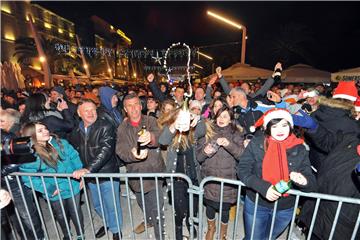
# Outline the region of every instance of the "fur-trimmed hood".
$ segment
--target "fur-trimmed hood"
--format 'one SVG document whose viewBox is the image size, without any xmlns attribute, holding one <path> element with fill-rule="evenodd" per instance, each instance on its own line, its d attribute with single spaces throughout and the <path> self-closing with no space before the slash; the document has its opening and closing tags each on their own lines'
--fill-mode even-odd
<svg viewBox="0 0 360 240">
<path fill-rule="evenodd" d="M 327 98 L 323 96 L 322 96 L 318 98 L 319 105 L 321 105 L 333 108 L 337 108 L 345 110 L 352 111 L 354 108 L 354 104 L 351 102 L 347 100 L 330 98 Z"/>
<path fill-rule="evenodd" d="M 345 100 L 325 98 L 326 97 L 319 97 L 319 108 L 314 112 L 310 115 L 313 117 L 326 128 L 333 132 L 342 131 L 345 133 L 354 132 L 360 132 L 360 128 L 357 122 L 352 116 L 352 110 L 354 110 L 354 106 L 352 102 L 348 102 Z"/>
</svg>

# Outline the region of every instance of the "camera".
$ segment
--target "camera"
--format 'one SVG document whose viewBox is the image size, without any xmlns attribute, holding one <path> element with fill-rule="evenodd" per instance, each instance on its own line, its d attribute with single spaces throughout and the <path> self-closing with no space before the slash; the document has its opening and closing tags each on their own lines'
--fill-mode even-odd
<svg viewBox="0 0 360 240">
<path fill-rule="evenodd" d="M 1 154 L 4 155 L 21 155 L 32 154 L 34 151 L 32 147 L 33 145 L 32 140 L 31 142 L 31 137 L 18 137 L 16 138 L 11 138 L 7 139 L 2 143 L 0 144 Z"/>
<path fill-rule="evenodd" d="M 63 100 L 60 98 L 58 98 L 57 101 L 58 103 L 62 103 Z"/>
</svg>

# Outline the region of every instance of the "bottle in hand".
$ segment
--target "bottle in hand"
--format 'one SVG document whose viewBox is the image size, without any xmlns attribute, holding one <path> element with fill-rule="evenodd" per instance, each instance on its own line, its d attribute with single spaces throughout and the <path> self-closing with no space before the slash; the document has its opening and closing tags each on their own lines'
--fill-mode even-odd
<svg viewBox="0 0 360 240">
<path fill-rule="evenodd" d="M 145 146 L 141 146 L 141 142 L 137 141 L 137 154 L 139 155 L 141 150 L 144 149 Z M 138 132 L 138 136 L 140 137 L 142 135 L 146 132 L 146 127 L 147 126 L 143 125 L 141 130 Z"/>
<path fill-rule="evenodd" d="M 281 180 L 273 186 L 273 190 L 274 189 L 280 193 L 282 194 L 288 191 L 291 187 L 291 181 L 287 181 Z"/>
</svg>

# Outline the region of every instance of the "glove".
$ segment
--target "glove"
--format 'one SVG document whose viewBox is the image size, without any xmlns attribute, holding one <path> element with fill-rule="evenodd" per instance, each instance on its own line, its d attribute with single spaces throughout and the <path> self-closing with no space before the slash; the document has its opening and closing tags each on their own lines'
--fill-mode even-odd
<svg viewBox="0 0 360 240">
<path fill-rule="evenodd" d="M 314 131 L 318 127 L 318 123 L 310 116 L 303 111 L 304 110 L 300 110 L 297 112 L 301 114 L 302 115 L 298 115 L 292 114 L 293 121 L 295 126 L 297 126 L 309 129 L 310 131 Z"/>
</svg>

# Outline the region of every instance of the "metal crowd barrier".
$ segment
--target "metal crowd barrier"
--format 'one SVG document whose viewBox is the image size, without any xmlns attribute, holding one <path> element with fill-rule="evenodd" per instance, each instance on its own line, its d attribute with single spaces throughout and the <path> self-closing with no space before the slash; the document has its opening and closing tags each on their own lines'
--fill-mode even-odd
<svg viewBox="0 0 360 240">
<path fill-rule="evenodd" d="M 141 200 L 144 207 L 144 180 L 154 180 L 156 184 L 156 188 L 158 219 L 161 224 L 160 215 L 160 210 L 164 208 L 159 204 L 159 197 L 166 199 L 166 194 L 163 189 L 170 189 L 172 201 L 177 201 L 174 197 L 174 181 L 180 179 L 188 184 L 189 204 L 190 215 L 189 220 L 190 226 L 189 239 L 195 239 L 195 226 L 198 231 L 197 239 L 204 239 L 204 222 L 206 218 L 204 215 L 205 208 L 204 203 L 204 187 L 210 182 L 217 182 L 221 187 L 219 207 L 219 212 L 222 213 L 224 185 L 233 185 L 237 190 L 236 212 L 232 227 L 232 231 L 228 231 L 228 239 L 242 239 L 241 232 L 243 226 L 240 222 L 242 208 L 241 193 L 242 188 L 247 187 L 240 181 L 211 177 L 204 178 L 198 187 L 193 185 L 189 177 L 183 174 L 171 173 L 140 173 L 136 174 L 122 173 L 115 173 L 111 174 L 88 174 L 81 179 L 84 180 L 95 179 L 100 200 L 105 197 L 111 197 L 115 205 L 114 187 L 112 187 L 112 192 L 111 196 L 101 196 L 100 192 L 99 178 L 105 178 L 112 182 L 119 179 L 127 192 L 126 207 L 122 206 L 123 214 L 126 210 L 127 216 L 123 215 L 123 226 L 126 220 L 127 226 L 130 222 L 130 229 L 122 229 L 123 234 L 123 239 L 148 239 L 152 238 L 149 230 L 147 226 L 147 217 L 145 211 L 142 212 L 142 219 L 135 219 L 133 205 L 130 198 L 129 180 L 139 180 L 141 188 Z M 72 174 L 23 173 L 15 173 L 11 175 L 15 179 L 20 186 L 20 176 L 28 177 L 32 186 L 31 177 L 40 177 L 43 185 L 46 198 L 47 207 L 42 207 L 36 194 L 35 190 L 31 190 L 35 203 L 37 212 L 40 217 L 40 221 L 45 235 L 45 239 L 62 239 L 62 235 L 59 231 L 49 199 L 49 193 L 46 191 L 44 178 L 53 178 L 56 184 L 56 188 L 59 189 L 58 178 L 67 178 L 72 195 L 72 202 L 75 207 L 75 200 L 71 183 Z M 321 201 L 325 200 L 338 202 L 338 206 L 332 227 L 329 239 L 333 238 L 342 205 L 347 203 L 360 205 L 360 199 L 349 198 L 316 193 L 306 193 L 294 190 L 291 190 L 287 192 L 296 197 L 292 219 L 288 227 L 287 239 L 292 239 L 292 236 L 295 224 L 296 210 L 299 205 L 300 197 L 316 199 L 316 204 L 307 239 L 311 238 L 314 226 Z M 94 226 L 94 211 L 91 205 L 86 184 L 84 184 L 83 195 L 85 202 L 85 206 L 88 216 L 84 221 L 85 226 L 89 224 L 91 231 L 82 232 L 82 239 L 96 239 L 95 234 L 96 230 Z M 166 223 L 172 222 L 166 227 L 165 223 L 159 227 L 160 239 L 163 239 L 162 231 L 166 231 L 165 239 L 175 239 L 175 209 L 174 204 L 167 209 L 171 219 L 164 219 Z M 134 232 L 135 227 L 134 224 L 135 220 L 138 222 L 145 221 L 145 234 L 136 236 Z M 23 224 L 21 220 L 20 214 L 15 205 L 15 212 L 21 229 L 22 235 L 20 239 L 30 239 L 25 232 Z M 360 210 L 352 235 L 352 240 L 356 238 L 360 223 Z M 214 239 L 220 239 L 220 234 L 221 214 L 218 214 L 217 223 L 217 231 Z M 199 206 L 198 217 L 194 211 L 194 198 L 197 194 L 199 198 Z M 30 215 L 22 188 L 20 187 L 21 197 L 25 205 L 25 211 L 28 217 Z M 275 213 L 272 220 L 269 239 L 270 239 L 274 229 Z M 37 240 L 38 239 L 34 225 L 30 218 L 31 226 L 31 230 Z M 104 207 L 101 200 L 100 202 L 103 222 L 105 227 Z M 259 196 L 257 193 L 255 203 L 255 215 L 257 210 Z M 9 184 L 9 180 L 5 178 L 7 186 L 11 195 L 13 194 Z M 62 200 L 60 200 L 61 211 L 65 214 L 64 204 Z M 158 187 L 160 181 L 166 181 L 166 187 Z M 252 230 L 251 239 L 253 239 L 255 220 L 255 216 L 252 226 Z M 66 223 L 67 232 L 71 237 L 70 225 Z M 273 211 L 276 213 L 277 209 L 277 202 L 276 200 Z M 50 216 L 51 221 L 46 221 L 44 215 Z M 14 239 L 19 239 L 15 231 L 13 230 Z M 76 212 L 77 223 L 73 224 L 79 224 L 79 217 Z M 106 239 L 109 239 L 110 235 L 106 230 Z M 49 232 L 49 229 L 54 229 L 55 233 Z M 116 219 L 120 218 L 116 211 Z M 117 223 L 118 230 L 120 231 L 120 227 Z"/>
<path fill-rule="evenodd" d="M 296 190 L 291 189 L 287 193 L 296 196 L 295 201 L 294 210 L 292 215 L 292 219 L 288 228 L 287 237 L 288 240 L 292 239 L 293 232 L 295 223 L 296 213 L 299 203 L 300 197 L 304 197 L 310 199 L 316 199 L 316 204 L 307 236 L 307 239 L 310 240 L 312 236 L 314 226 L 321 201 L 324 200 L 338 202 L 338 206 L 329 237 L 328 239 L 330 240 L 334 237 L 335 230 L 342 206 L 345 203 L 355 204 L 360 206 L 360 199 L 351 198 L 317 193 L 306 193 Z M 224 184 L 232 185 L 238 190 L 237 195 L 236 209 L 235 220 L 233 224 L 233 229 L 232 233 L 227 235 L 230 239 L 243 239 L 244 236 L 240 236 L 239 231 L 239 227 L 240 207 L 242 203 L 241 200 L 241 189 L 246 187 L 241 181 L 212 177 L 206 177 L 201 181 L 199 188 L 199 218 L 194 219 L 199 225 L 199 239 L 204 239 L 203 223 L 206 221 L 203 215 L 205 207 L 203 203 L 204 195 L 204 187 L 210 182 L 214 182 L 219 184 L 221 189 L 219 207 L 219 212 L 222 212 Z M 252 224 L 251 240 L 253 239 L 256 216 L 259 198 L 259 194 L 257 192 L 255 201 L 254 218 Z M 273 214 L 270 231 L 269 239 L 273 239 L 272 233 L 273 235 L 274 223 L 277 209 L 278 201 L 275 201 L 273 210 Z M 359 229 L 360 221 L 360 211 L 359 211 L 356 223 L 353 230 L 351 240 L 355 240 Z M 220 234 L 221 214 L 218 214 L 217 225 L 217 232 L 214 239 L 221 239 Z"/>
<path fill-rule="evenodd" d="M 123 213 L 127 207 L 128 216 L 123 216 L 123 225 L 130 222 L 131 230 L 127 228 L 128 235 L 124 235 L 124 229 L 122 229 L 123 235 L 123 239 L 148 239 L 153 238 L 147 226 L 147 219 L 145 211 L 146 205 L 144 201 L 144 180 L 150 180 L 155 181 L 156 188 L 158 220 L 156 220 L 161 222 L 160 217 L 160 210 L 164 207 L 159 205 L 159 197 L 163 197 L 167 199 L 164 189 L 169 189 L 171 192 L 172 201 L 174 201 L 174 181 L 180 179 L 188 184 L 190 190 L 193 188 L 191 180 L 184 174 L 150 173 L 133 174 L 125 173 L 115 173 L 111 174 L 88 174 L 81 179 L 84 180 L 94 179 L 96 181 L 97 189 L 99 195 L 103 222 L 103 226 L 105 226 L 104 207 L 102 203 L 102 198 L 107 197 L 111 197 L 115 207 L 115 197 L 114 192 L 115 190 L 112 186 L 112 196 L 101 196 L 100 192 L 99 177 L 102 181 L 105 178 L 112 182 L 116 180 L 121 180 L 121 185 L 125 185 L 125 190 L 127 194 L 126 206 L 121 206 Z M 49 199 L 49 193 L 46 191 L 44 178 L 53 178 L 55 182 L 57 191 L 59 188 L 58 179 L 67 177 L 72 195 L 72 202 L 75 206 L 74 192 L 70 183 L 72 176 L 71 174 L 28 173 L 15 173 L 10 176 L 16 179 L 18 185 L 21 185 L 20 180 L 21 177 L 28 177 L 32 188 L 34 186 L 30 177 L 40 177 L 42 182 L 46 197 L 47 209 L 42 208 L 38 198 L 36 192 L 33 188 L 31 190 L 44 233 L 46 239 L 62 239 L 62 235 L 59 230 Z M 139 180 L 141 188 L 141 200 L 144 207 L 143 216 L 144 219 L 134 219 L 133 209 L 134 207 L 130 198 L 129 180 Z M 84 184 L 84 197 L 88 219 L 84 219 L 84 225 L 90 224 L 91 232 L 83 233 L 81 239 L 96 239 L 95 234 L 97 230 L 94 226 L 94 214 L 90 203 L 91 199 L 88 195 L 88 187 Z M 172 217 L 170 227 L 167 227 L 166 232 L 171 235 L 166 239 L 175 239 L 175 209 L 173 203 L 169 210 Z M 139 222 L 145 221 L 145 234 L 139 235 L 140 237 L 136 236 L 133 230 L 135 229 L 134 222 L 136 220 Z M 15 213 L 21 229 L 21 234 L 20 239 L 30 239 L 24 229 L 24 225 L 15 204 Z M 193 193 L 189 193 L 190 222 L 193 218 Z M 26 216 L 31 216 L 26 203 L 23 188 L 20 187 L 21 197 L 25 207 Z M 30 217 L 31 226 L 31 230 L 36 239 L 39 239 L 36 233 L 32 219 Z M 165 228 L 166 224 L 163 225 L 159 224 L 160 240 L 163 240 L 162 228 Z M 10 187 L 8 178 L 6 176 L 5 180 L 11 196 L 13 197 L 13 193 Z M 64 204 L 60 197 L 59 201 L 63 214 L 65 214 Z M 45 221 L 45 214 L 49 214 L 51 219 L 50 223 Z M 69 224 L 66 222 L 67 233 L 72 236 Z M 167 182 L 166 187 L 158 187 L 163 180 Z M 19 239 L 17 235 L 13 229 L 12 235 L 15 239 Z M 106 239 L 110 239 L 110 234 L 106 231 Z M 73 224 L 79 224 L 79 217 L 76 211 L 77 223 Z M 50 228 L 55 230 L 55 234 L 49 232 Z M 120 232 L 120 227 L 117 221 L 118 229 Z M 115 211 L 117 220 L 119 217 Z M 190 233 L 193 234 L 193 226 Z M 59 194 L 61 195 L 61 190 Z"/>
</svg>

